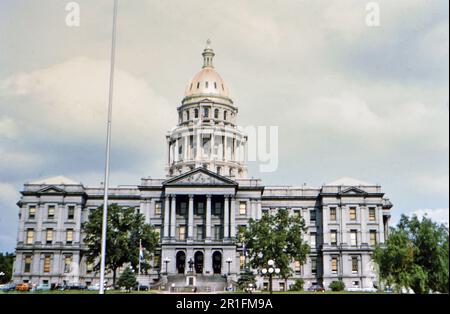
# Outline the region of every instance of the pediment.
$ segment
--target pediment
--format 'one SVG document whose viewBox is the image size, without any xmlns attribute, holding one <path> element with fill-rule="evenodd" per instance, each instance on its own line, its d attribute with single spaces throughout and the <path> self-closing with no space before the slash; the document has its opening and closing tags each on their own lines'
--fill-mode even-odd
<svg viewBox="0 0 450 314">
<path fill-rule="evenodd" d="M 210 171 L 203 168 L 198 168 L 174 178 L 168 180 L 163 183 L 163 185 L 170 186 L 181 186 L 179 185 L 188 186 L 205 186 L 203 185 L 212 186 L 236 186 L 237 184 L 236 182 L 225 177 L 216 174 Z"/>
<path fill-rule="evenodd" d="M 350 187 L 345 189 L 340 192 L 341 195 L 365 195 L 368 193 L 358 188 L 354 187 Z"/>
<path fill-rule="evenodd" d="M 37 193 L 44 194 L 58 194 L 65 193 L 65 191 L 55 186 L 48 186 L 38 191 Z"/>
</svg>

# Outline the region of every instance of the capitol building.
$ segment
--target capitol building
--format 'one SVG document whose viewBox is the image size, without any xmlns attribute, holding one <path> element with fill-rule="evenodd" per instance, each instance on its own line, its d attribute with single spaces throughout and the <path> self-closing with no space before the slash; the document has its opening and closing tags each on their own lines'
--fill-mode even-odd
<svg viewBox="0 0 450 314">
<path fill-rule="evenodd" d="M 150 272 L 139 276 L 139 281 L 154 287 L 198 287 L 199 291 L 218 291 L 235 285 L 248 262 L 242 246 L 236 239 L 239 228 L 247 226 L 250 219 L 259 219 L 264 215 L 283 208 L 300 215 L 306 223 L 307 231 L 303 236 L 311 248 L 305 263 L 292 261 L 292 275 L 287 279 L 273 277 L 273 290 L 288 290 L 297 278 L 303 278 L 306 288 L 314 284 L 322 284 L 327 289 L 331 281 L 343 280 L 347 288 L 372 288 L 378 285 L 376 268 L 372 261 L 374 246 L 384 242 L 388 234 L 391 204 L 379 185 L 348 178 L 342 178 L 318 187 L 310 187 L 305 185 L 272 187 L 248 175 L 246 164 L 248 137 L 237 124 L 238 106 L 231 98 L 228 86 L 213 66 L 215 54 L 209 42 L 203 52 L 203 67 L 187 84 L 183 99 L 178 107 L 178 124 L 166 135 L 166 178 L 158 179 L 144 178 L 134 186 L 110 187 L 109 202 L 123 206 L 136 208 L 160 235 L 160 246 L 152 258 Z M 37 284 L 72 284 L 92 285 L 99 282 L 99 272 L 86 262 L 86 249 L 80 224 L 88 219 L 89 213 L 103 204 L 103 186 L 87 186 L 68 178 L 60 176 L 24 184 L 19 203 L 19 223 L 13 279 L 17 283 L 27 282 Z M 267 289 L 269 279 L 255 270 L 258 289 Z"/>
</svg>

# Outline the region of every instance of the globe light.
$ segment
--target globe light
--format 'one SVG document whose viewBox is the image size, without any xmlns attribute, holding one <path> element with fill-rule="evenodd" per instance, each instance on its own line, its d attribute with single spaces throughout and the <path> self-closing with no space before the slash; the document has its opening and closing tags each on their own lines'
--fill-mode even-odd
<svg viewBox="0 0 450 314">
<path fill-rule="evenodd" d="M 274 268 L 270 267 L 268 271 L 270 275 L 271 274 L 274 272 Z"/>
<path fill-rule="evenodd" d="M 279 269 L 281 268 L 276 268 L 275 271 L 276 274 L 279 274 L 281 270 Z"/>
<path fill-rule="evenodd" d="M 274 262 L 271 258 L 268 262 L 269 267 L 270 266 L 273 266 L 274 264 Z"/>
<path fill-rule="evenodd" d="M 267 269 L 263 268 L 265 269 L 262 269 L 262 274 L 264 274 L 264 276 L 267 272 Z"/>
</svg>

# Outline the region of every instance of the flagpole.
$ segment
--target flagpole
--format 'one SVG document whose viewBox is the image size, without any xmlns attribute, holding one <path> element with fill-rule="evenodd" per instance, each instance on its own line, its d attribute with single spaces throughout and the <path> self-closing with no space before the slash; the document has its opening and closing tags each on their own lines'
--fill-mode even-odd
<svg viewBox="0 0 450 314">
<path fill-rule="evenodd" d="M 115 56 L 116 40 L 117 9 L 118 5 L 118 0 L 114 0 L 113 26 L 112 37 L 110 71 L 109 94 L 108 110 L 107 133 L 106 149 L 105 158 L 106 162 L 105 166 L 104 185 L 104 193 L 103 212 L 102 227 L 101 250 L 101 255 L 100 259 L 101 263 L 100 268 L 100 285 L 99 294 L 104 294 L 105 269 L 106 249 L 107 212 L 108 210 L 108 189 L 109 183 L 110 161 L 111 134 L 112 114 L 113 93 L 114 81 Z"/>
<path fill-rule="evenodd" d="M 138 283 L 138 291 L 140 291 L 140 287 L 139 278 L 141 271 L 141 251 L 143 255 L 142 248 L 142 241 L 140 238 L 139 243 L 139 251 L 138 268 L 138 275 L 137 279 Z"/>
</svg>

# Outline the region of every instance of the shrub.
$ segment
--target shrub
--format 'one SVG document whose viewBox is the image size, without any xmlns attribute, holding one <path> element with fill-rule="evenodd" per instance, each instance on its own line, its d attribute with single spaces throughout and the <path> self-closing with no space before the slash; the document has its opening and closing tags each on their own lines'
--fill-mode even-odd
<svg viewBox="0 0 450 314">
<path fill-rule="evenodd" d="M 339 280 L 340 281 L 332 281 L 329 286 L 329 288 L 333 291 L 343 291 L 345 288 L 345 284 L 344 282 Z"/>
<path fill-rule="evenodd" d="M 297 279 L 293 285 L 291 285 L 290 290 L 293 291 L 303 291 L 304 281 L 303 279 Z"/>
</svg>

